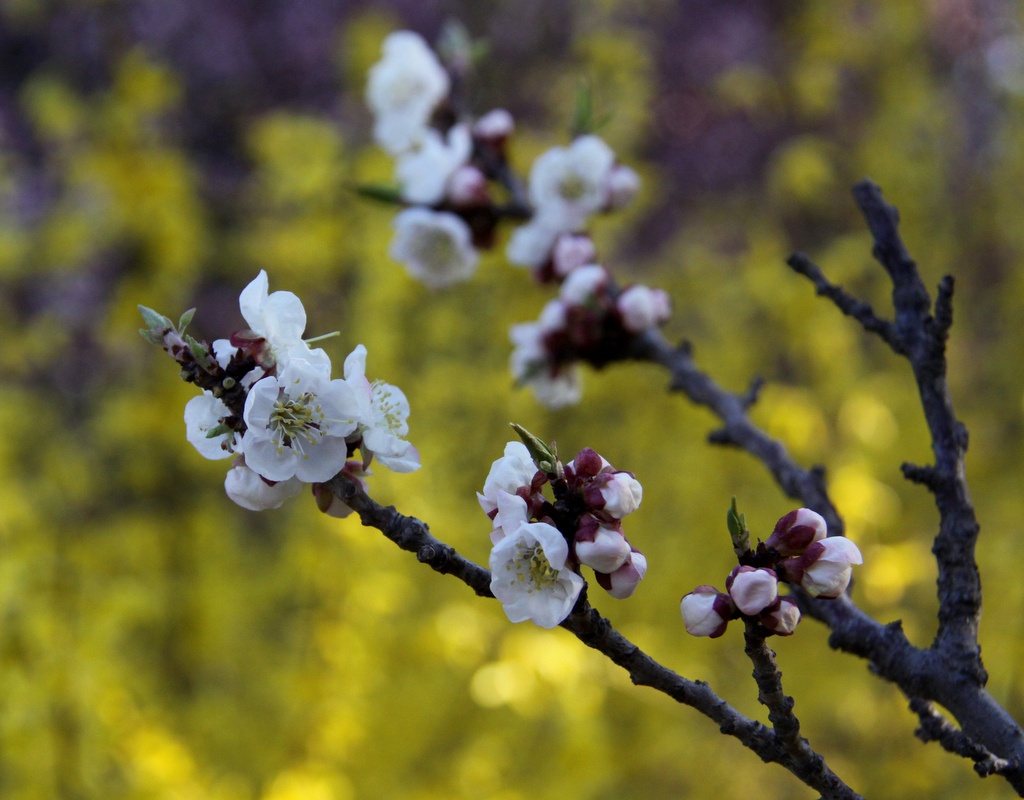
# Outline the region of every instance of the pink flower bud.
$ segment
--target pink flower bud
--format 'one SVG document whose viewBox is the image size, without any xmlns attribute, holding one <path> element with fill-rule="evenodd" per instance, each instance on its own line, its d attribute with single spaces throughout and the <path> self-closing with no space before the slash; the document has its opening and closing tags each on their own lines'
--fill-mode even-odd
<svg viewBox="0 0 1024 800">
<path fill-rule="evenodd" d="M 643 578 L 647 569 L 647 559 L 639 550 L 632 549 L 629 557 L 625 563 L 612 573 L 595 572 L 595 578 L 598 584 L 603 588 L 615 599 L 625 599 L 633 594 L 638 584 Z"/>
<path fill-rule="evenodd" d="M 606 185 L 608 210 L 618 210 L 626 207 L 633 201 L 639 189 L 640 179 L 637 173 L 629 167 L 622 165 L 616 165 L 610 171 Z"/>
<path fill-rule="evenodd" d="M 736 605 L 743 614 L 756 615 L 775 602 L 778 595 L 778 578 L 772 569 L 739 566 L 732 571 L 726 581 L 726 588 Z"/>
<path fill-rule="evenodd" d="M 574 540 L 574 549 L 578 561 L 600 573 L 612 573 L 624 564 L 630 558 L 631 548 L 620 529 L 603 524 L 595 517 L 589 514 L 580 516 Z"/>
<path fill-rule="evenodd" d="M 478 167 L 471 165 L 462 165 L 455 169 L 447 181 L 446 193 L 447 199 L 456 207 L 476 207 L 489 205 L 491 201 L 486 178 L 483 173 Z"/>
<path fill-rule="evenodd" d="M 765 544 L 767 548 L 773 549 L 783 556 L 790 556 L 802 554 L 809 545 L 825 538 L 827 534 L 827 523 L 821 515 L 807 508 L 802 508 L 788 513 L 777 522 L 773 532 Z"/>
<path fill-rule="evenodd" d="M 512 116 L 506 109 L 494 109 L 477 119 L 473 126 L 473 132 L 475 136 L 481 139 L 490 141 L 501 142 L 511 134 L 514 129 L 514 121 Z"/>
<path fill-rule="evenodd" d="M 686 630 L 690 635 L 717 638 L 725 632 L 729 619 L 733 618 L 736 609 L 730 596 L 720 592 L 710 585 L 700 585 L 682 598 L 680 608 Z"/>
<path fill-rule="evenodd" d="M 639 333 L 662 324 L 671 317 L 671 302 L 666 292 L 637 284 L 626 289 L 616 298 L 616 307 L 622 319 L 622 325 L 628 332 Z"/>
<path fill-rule="evenodd" d="M 597 265 L 587 265 L 578 267 L 571 272 L 562 285 L 559 296 L 562 301 L 569 305 L 587 305 L 600 293 L 606 289 L 610 281 L 610 275 L 604 267 Z"/>
<path fill-rule="evenodd" d="M 812 543 L 801 556 L 785 560 L 787 578 L 792 582 L 797 582 L 811 597 L 835 598 L 840 596 L 848 587 L 852 574 L 852 565 L 864 563 L 862 556 L 856 545 L 849 539 L 837 536 L 828 538 Z M 788 562 L 796 562 L 797 569 L 792 571 L 798 574 L 795 580 L 788 577 L 792 572 Z"/>
<path fill-rule="evenodd" d="M 557 277 L 564 278 L 576 268 L 593 263 L 596 256 L 596 249 L 591 238 L 583 234 L 561 234 L 555 242 L 552 257 L 553 271 Z"/>
<path fill-rule="evenodd" d="M 615 519 L 621 519 L 637 510 L 642 498 L 642 486 L 629 472 L 620 471 L 598 475 L 584 489 L 584 499 L 588 506 L 595 511 L 601 511 L 606 515 Z"/>
<path fill-rule="evenodd" d="M 567 469 L 567 473 L 579 480 L 591 478 L 598 475 L 603 470 L 610 467 L 610 463 L 591 448 L 587 447 L 583 449 L 576 455 L 571 464 Z"/>
<path fill-rule="evenodd" d="M 801 617 L 800 611 L 795 601 L 788 597 L 778 597 L 777 601 L 759 614 L 759 622 L 767 629 L 778 635 L 787 636 L 793 633 Z"/>
</svg>

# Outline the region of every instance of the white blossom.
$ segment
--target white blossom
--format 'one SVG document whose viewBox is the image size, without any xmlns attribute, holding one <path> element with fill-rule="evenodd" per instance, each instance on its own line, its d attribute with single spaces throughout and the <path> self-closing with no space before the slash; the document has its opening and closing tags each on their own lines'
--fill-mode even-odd
<svg viewBox="0 0 1024 800">
<path fill-rule="evenodd" d="M 592 515 L 586 513 L 580 517 L 574 540 L 574 552 L 580 563 L 602 573 L 612 573 L 621 567 L 630 557 L 631 547 L 619 529 L 603 523 Z"/>
<path fill-rule="evenodd" d="M 490 516 L 499 510 L 499 500 L 502 494 L 515 495 L 518 488 L 530 487 L 538 469 L 523 442 L 511 441 L 505 445 L 504 455 L 493 462 L 483 487 L 483 491 L 476 494 L 483 511 Z"/>
<path fill-rule="evenodd" d="M 614 163 L 614 153 L 600 138 L 591 135 L 577 137 L 567 148 L 556 147 L 547 151 L 537 158 L 531 168 L 529 180 L 529 190 L 537 215 L 559 230 L 572 232 L 581 228 L 590 215 L 602 209 L 607 203 L 607 182 Z"/>
<path fill-rule="evenodd" d="M 603 505 L 593 502 L 592 507 L 616 519 L 621 519 L 637 510 L 644 494 L 641 485 L 629 472 L 619 471 L 596 476 L 593 481 L 592 488 L 588 487 L 587 495 L 588 502 L 596 501 L 598 496 Z"/>
<path fill-rule="evenodd" d="M 446 196 L 449 180 L 458 168 L 467 163 L 472 151 L 472 139 L 467 124 L 458 124 L 449 129 L 446 140 L 435 130 L 427 129 L 409 149 L 398 156 L 396 163 L 396 177 L 401 186 L 402 198 L 410 203 L 432 205 L 441 202 Z"/>
<path fill-rule="evenodd" d="M 487 112 L 476 120 L 473 127 L 473 131 L 476 136 L 486 140 L 502 140 L 508 137 L 514 129 L 514 120 L 510 112 L 505 109 L 499 108 Z"/>
<path fill-rule="evenodd" d="M 311 349 L 302 338 L 306 323 L 306 314 L 302 303 L 294 293 L 286 291 L 278 291 L 268 294 L 268 278 L 265 270 L 261 270 L 257 277 L 244 288 L 240 295 L 239 302 L 242 315 L 253 332 L 266 339 L 276 361 L 278 370 L 283 369 L 291 358 L 299 358 L 309 363 L 313 368 L 330 370 L 330 359 L 322 349 Z"/>
<path fill-rule="evenodd" d="M 329 380 L 329 374 L 300 359 L 292 359 L 279 376 L 268 376 L 256 382 L 251 388 L 246 399 L 244 417 L 247 427 L 241 446 L 248 466 L 270 481 L 284 481 L 294 476 L 305 482 L 322 482 L 328 480 L 344 467 L 347 454 L 346 436 L 355 429 L 359 406 L 355 392 L 344 380 Z"/>
<path fill-rule="evenodd" d="M 810 545 L 803 555 L 799 557 L 805 566 L 799 585 L 812 597 L 837 598 L 847 589 L 852 576 L 852 566 L 862 564 L 863 558 L 855 543 L 845 537 L 837 536 L 823 539 Z"/>
<path fill-rule="evenodd" d="M 801 508 L 787 514 L 778 520 L 772 534 L 765 543 L 766 547 L 774 550 L 783 556 L 790 556 L 802 554 L 812 544 L 827 537 L 827 523 L 821 515 L 811 509 Z"/>
<path fill-rule="evenodd" d="M 473 275 L 477 267 L 478 255 L 472 244 L 470 228 L 461 218 L 449 212 L 439 212 L 423 208 L 408 208 L 397 214 L 393 223 L 396 231 L 389 253 L 392 258 L 403 263 L 410 274 L 431 288 L 442 288 L 467 279 Z"/>
<path fill-rule="evenodd" d="M 186 404 L 184 411 L 184 419 L 186 426 L 186 438 L 202 456 L 208 459 L 217 460 L 230 457 L 238 448 L 239 438 L 235 431 L 229 431 L 210 437 L 208 433 L 222 423 L 224 418 L 231 416 L 231 412 L 223 402 L 207 390 L 201 395 L 194 397 Z"/>
<path fill-rule="evenodd" d="M 563 279 L 579 267 L 593 263 L 596 256 L 596 249 L 591 238 L 587 235 L 566 233 L 558 236 L 555 242 L 552 255 L 553 269 L 556 276 Z"/>
<path fill-rule="evenodd" d="M 555 241 L 562 232 L 558 227 L 539 217 L 535 216 L 530 222 L 520 226 L 513 231 L 506 249 L 506 256 L 510 263 L 514 265 L 529 268 L 536 268 L 545 263 L 551 256 Z"/>
<path fill-rule="evenodd" d="M 606 205 L 609 210 L 619 210 L 631 204 L 640 188 L 640 177 L 631 167 L 617 164 L 611 170 L 608 176 L 606 184 L 607 200 Z"/>
<path fill-rule="evenodd" d="M 778 595 L 778 580 L 775 572 L 769 569 L 740 566 L 734 569 L 727 580 L 726 587 L 737 608 L 743 613 L 749 615 L 756 615 L 775 602 Z"/>
<path fill-rule="evenodd" d="M 448 95 L 450 84 L 448 75 L 433 52 L 420 35 L 410 31 L 398 31 L 389 35 L 382 44 L 383 58 L 370 68 L 366 90 L 366 100 L 375 116 L 374 135 L 379 144 L 392 154 L 397 154 L 408 148 L 422 135 L 436 106 Z"/>
<path fill-rule="evenodd" d="M 371 382 L 366 378 L 365 369 L 367 351 L 364 345 L 359 344 L 346 359 L 344 369 L 345 380 L 353 389 L 359 409 L 356 418 L 358 423 L 351 438 L 361 437 L 360 447 L 364 455 L 364 462 L 368 463 L 371 457 L 390 469 L 401 473 L 414 471 L 420 468 L 420 456 L 418 450 L 403 438 L 409 433 L 408 419 L 410 408 L 407 398 L 400 388 L 379 380 Z"/>
<path fill-rule="evenodd" d="M 604 267 L 592 264 L 578 267 L 570 272 L 560 288 L 559 296 L 562 301 L 570 305 L 586 305 L 610 283 L 610 275 Z"/>
<path fill-rule="evenodd" d="M 639 583 L 645 576 L 648 565 L 646 557 L 639 550 L 633 549 L 628 558 L 619 568 L 610 573 L 595 572 L 595 578 L 598 584 L 608 592 L 614 599 L 626 599 L 634 593 Z"/>
<path fill-rule="evenodd" d="M 779 597 L 774 604 L 763 611 L 759 617 L 759 622 L 766 628 L 779 635 L 791 635 L 794 631 L 801 618 L 801 613 L 795 601 L 788 597 Z"/>
<path fill-rule="evenodd" d="M 510 330 L 510 337 L 514 346 L 510 359 L 510 365 L 515 381 L 532 389 L 539 402 L 549 408 L 554 409 L 578 403 L 583 394 L 579 370 L 576 364 L 562 365 L 554 372 L 544 342 L 546 331 L 540 322 L 515 324 Z"/>
<path fill-rule="evenodd" d="M 622 291 L 616 299 L 616 307 L 622 319 L 622 325 L 628 332 L 639 333 L 662 324 L 668 320 L 671 314 L 671 302 L 667 293 L 659 289 L 652 289 L 646 286 L 637 284 Z"/>
<path fill-rule="evenodd" d="M 278 482 L 269 482 L 246 465 L 243 457 L 238 457 L 225 477 L 225 490 L 229 498 L 240 506 L 249 510 L 258 511 L 278 508 L 288 499 L 298 494 L 304 485 L 297 477 Z"/>
<path fill-rule="evenodd" d="M 501 602 L 510 622 L 530 620 L 543 628 L 553 628 L 565 619 L 572 609 L 584 585 L 583 579 L 565 566 L 568 555 L 568 546 L 561 533 L 549 523 L 524 523 L 516 531 L 506 531 L 506 536 L 493 547 L 489 561 L 492 577 L 490 587 L 493 594 Z"/>
<path fill-rule="evenodd" d="M 733 610 L 733 605 L 729 596 L 708 585 L 701 585 L 682 598 L 680 608 L 687 632 L 695 636 L 707 636 L 715 638 L 723 634 Z"/>
</svg>

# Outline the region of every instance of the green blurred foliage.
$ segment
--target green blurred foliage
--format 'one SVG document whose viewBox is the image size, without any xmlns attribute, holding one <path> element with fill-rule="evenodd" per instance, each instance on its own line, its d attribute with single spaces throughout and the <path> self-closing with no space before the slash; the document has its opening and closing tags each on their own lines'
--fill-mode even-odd
<svg viewBox="0 0 1024 800">
<path fill-rule="evenodd" d="M 696 714 L 644 689 L 564 632 L 509 625 L 498 606 L 427 570 L 358 521 L 323 518 L 305 497 L 262 515 L 235 508 L 222 493 L 223 464 L 204 461 L 183 439 L 182 407 L 192 394 L 166 358 L 138 338 L 137 302 L 174 316 L 201 299 L 195 325 L 211 340 L 241 325 L 233 297 L 261 268 L 307 303 L 310 334 L 341 330 L 325 347 L 338 364 L 358 341 L 369 347 L 369 374 L 400 385 L 412 401 L 411 431 L 425 467 L 414 475 L 374 474 L 372 496 L 428 522 L 436 535 L 479 563 L 487 561 L 489 527 L 473 496 L 517 421 L 570 454 L 589 445 L 643 481 L 646 500 L 626 529 L 651 562 L 648 577 L 630 601 L 593 599 L 623 633 L 689 679 L 705 679 L 736 708 L 763 720 L 737 628 L 715 642 L 685 636 L 677 608 L 680 596 L 699 583 L 721 583 L 732 565 L 724 514 L 734 494 L 758 536 L 793 506 L 751 457 L 704 444 L 714 419 L 666 391 L 666 376 L 651 366 L 623 365 L 588 375 L 581 407 L 550 413 L 510 385 L 507 326 L 535 318 L 549 294 L 492 252 L 473 282 L 440 294 L 418 285 L 386 257 L 391 211 L 355 199 L 348 186 L 392 177 L 389 160 L 368 143 L 367 128 L 285 105 L 239 120 L 246 166 L 225 220 L 177 126 L 189 111 L 177 69 L 130 42 L 118 45 L 105 89 L 85 92 L 59 68 L 35 70 L 17 87 L 17 103 L 39 144 L 42 167 L 15 150 L 0 156 L 0 338 L 3 342 L 0 460 L 0 794 L 6 799 L 273 800 L 747 797 L 805 798 L 809 791 L 777 767 L 766 767 Z M 959 281 L 950 376 L 960 415 L 972 432 L 968 470 L 983 529 L 978 554 L 987 595 L 982 644 L 994 694 L 1021 718 L 1024 586 L 1017 577 L 1024 380 L 1021 190 L 1024 180 L 1023 95 L 989 85 L 992 113 L 979 123 L 965 109 L 977 88 L 936 55 L 953 26 L 939 3 L 791 3 L 778 29 L 784 60 L 732 64 L 705 87 L 705 103 L 740 116 L 774 142 L 759 182 L 700 196 L 658 251 L 632 257 L 631 228 L 658 210 L 667 190 L 659 166 L 640 158 L 658 107 L 652 38 L 672 3 L 638 4 L 607 0 L 577 9 L 569 51 L 545 81 L 529 71 L 537 124 L 516 134 L 514 157 L 523 172 L 542 149 L 564 141 L 574 88 L 589 80 L 611 120 L 601 133 L 646 179 L 636 208 L 595 224 L 600 249 L 620 278 L 664 286 L 677 303 L 669 335 L 695 341 L 698 360 L 724 385 L 740 390 L 758 373 L 770 380 L 753 415 L 805 464 L 823 463 L 850 535 L 865 553 L 854 597 L 882 622 L 900 618 L 914 643 L 926 645 L 935 629 L 934 568 L 928 553 L 937 518 L 928 495 L 899 478 L 901 461 L 928 462 L 929 444 L 906 366 L 849 322 L 783 266 L 788 251 L 806 248 L 830 275 L 886 312 L 888 289 L 847 191 L 854 179 L 871 174 L 901 211 L 905 237 L 930 285 L 948 271 Z M 915 722 L 899 692 L 873 678 L 861 661 L 828 650 L 826 630 L 807 621 L 792 638 L 773 642 L 806 737 L 866 797 L 1009 797 L 1010 789 L 912 736 Z M 366 69 L 399 16 L 365 13 L 338 29 L 337 77 L 355 106 Z M 54 201 L 29 224 L 10 210 L 17 187 L 40 170 Z M 43 26 L 43 6 L 22 0 L 5 10 L 12 25 Z M 471 90 L 500 105 L 501 85 Z"/>
</svg>

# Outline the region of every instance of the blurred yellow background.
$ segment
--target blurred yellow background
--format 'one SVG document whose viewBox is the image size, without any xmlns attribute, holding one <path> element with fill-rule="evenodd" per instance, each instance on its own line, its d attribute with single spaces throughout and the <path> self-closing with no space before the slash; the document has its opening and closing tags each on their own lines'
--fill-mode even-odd
<svg viewBox="0 0 1024 800">
<path fill-rule="evenodd" d="M 959 414 L 971 431 L 968 472 L 982 528 L 978 554 L 986 596 L 981 640 L 992 691 L 1020 720 L 1024 715 L 1021 553 L 1024 356 L 1024 41 L 1020 4 L 995 0 L 669 2 L 504 0 L 440 2 L 5 0 L 0 9 L 0 446 L 0 795 L 5 800 L 258 800 L 812 797 L 783 769 L 763 764 L 697 714 L 643 688 L 566 633 L 507 623 L 500 606 L 425 568 L 358 521 L 323 518 L 306 496 L 259 515 L 234 507 L 221 490 L 225 464 L 204 461 L 184 439 L 183 405 L 194 394 L 168 358 L 138 337 L 138 302 L 173 317 L 196 305 L 195 334 L 213 340 L 242 326 L 236 295 L 260 269 L 306 302 L 309 335 L 341 330 L 325 347 L 337 365 L 359 341 L 369 348 L 368 375 L 402 386 L 412 405 L 410 438 L 423 454 L 420 473 L 373 475 L 371 496 L 428 522 L 434 535 L 486 564 L 489 526 L 474 497 L 517 421 L 570 455 L 589 445 L 643 482 L 644 504 L 625 526 L 651 567 L 631 600 L 593 599 L 619 630 L 688 679 L 705 679 L 736 708 L 763 720 L 738 626 L 714 642 L 685 635 L 677 601 L 698 583 L 722 584 L 732 562 L 723 516 L 733 494 L 760 537 L 793 505 L 749 456 L 705 444 L 714 419 L 667 391 L 667 376 L 650 365 L 619 365 L 587 376 L 581 406 L 550 413 L 510 383 L 508 325 L 534 319 L 552 293 L 503 261 L 504 237 L 472 282 L 441 293 L 419 286 L 386 256 L 393 210 L 355 198 L 352 183 L 391 180 L 391 162 L 371 144 L 362 82 L 388 31 L 409 26 L 432 38 L 451 14 L 492 45 L 467 94 L 476 112 L 506 105 L 519 121 L 512 157 L 522 173 L 541 150 L 565 142 L 574 88 L 589 79 L 611 121 L 599 132 L 645 180 L 638 204 L 593 226 L 604 262 L 620 277 L 666 288 L 676 304 L 668 336 L 693 340 L 699 364 L 738 391 L 756 374 L 770 381 L 753 415 L 805 464 L 824 463 L 849 535 L 865 553 L 853 596 L 880 621 L 900 619 L 914 644 L 927 645 L 935 629 L 934 569 L 929 550 L 938 519 L 928 494 L 899 477 L 901 461 L 929 462 L 929 444 L 907 366 L 848 321 L 783 264 L 791 249 L 804 249 L 835 279 L 888 314 L 888 289 L 848 190 L 869 174 L 901 210 L 903 235 L 931 287 L 948 271 L 958 279 L 949 375 Z M 829 651 L 823 627 L 806 621 L 792 638 L 772 641 L 806 736 L 843 778 L 867 797 L 1012 797 L 1010 788 L 912 736 L 916 722 L 901 695 L 852 657 Z"/>
</svg>

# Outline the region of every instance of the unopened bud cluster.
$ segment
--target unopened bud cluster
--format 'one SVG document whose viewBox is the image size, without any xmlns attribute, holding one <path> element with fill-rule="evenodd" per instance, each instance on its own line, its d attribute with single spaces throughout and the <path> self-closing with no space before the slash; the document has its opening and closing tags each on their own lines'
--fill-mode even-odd
<svg viewBox="0 0 1024 800">
<path fill-rule="evenodd" d="M 503 456 L 494 462 L 477 500 L 492 522 L 490 566 L 492 573 L 491 591 L 502 603 L 511 622 L 530 620 L 543 627 L 555 627 L 568 616 L 585 584 L 579 570 L 585 565 L 594 571 L 596 583 L 617 599 L 629 598 L 646 572 L 647 559 L 625 538 L 621 520 L 637 509 L 642 499 L 642 487 L 631 473 L 616 469 L 589 447 L 581 451 L 565 466 L 554 457 L 537 459 L 522 442 L 509 442 Z M 552 497 L 544 495 L 544 486 L 549 487 Z"/>
<path fill-rule="evenodd" d="M 579 368 L 580 361 L 599 367 L 624 357 L 635 337 L 666 322 L 670 315 L 670 300 L 665 292 L 637 284 L 619 291 L 607 269 L 594 263 L 573 269 L 560 287 L 559 296 L 546 305 L 537 321 L 513 326 L 510 333 L 514 348 L 511 358 L 511 369 L 517 382 L 531 387 L 540 402 L 553 409 L 578 402 L 582 393 Z"/>
<path fill-rule="evenodd" d="M 203 389 L 203 393 L 187 403 L 184 414 L 187 440 L 207 459 L 233 459 L 225 480 L 225 491 L 234 502 L 252 511 L 276 508 L 310 484 L 322 512 L 343 517 L 352 511 L 324 485 L 340 472 L 364 487 L 372 459 L 400 473 L 419 469 L 419 452 L 407 441 L 409 405 L 401 389 L 381 381 L 370 382 L 365 376 L 366 348 L 359 344 L 345 360 L 343 378 L 331 378 L 331 361 L 323 349 L 311 348 L 302 337 L 307 317 L 300 299 L 290 292 L 268 292 L 268 276 L 262 271 L 240 294 L 240 311 L 249 327 L 208 345 L 185 333 L 193 312 L 187 313 L 177 324 L 148 308 L 140 307 L 146 327 L 140 331 L 147 340 L 162 347 L 182 368 L 182 377 Z M 358 449 L 361 459 L 351 458 Z"/>
<path fill-rule="evenodd" d="M 861 552 L 852 541 L 842 536 L 827 537 L 827 526 L 823 517 L 810 509 L 801 508 L 781 517 L 768 540 L 740 554 L 740 564 L 727 576 L 724 593 L 709 585 L 699 586 L 681 599 L 681 611 L 686 629 L 691 635 L 717 637 L 723 635 L 730 620 L 741 618 L 756 620 L 768 634 L 791 635 L 800 619 L 800 612 L 794 599 L 779 594 L 779 582 L 797 586 L 811 597 L 838 598 L 850 584 L 853 565 L 862 564 Z"/>
</svg>

